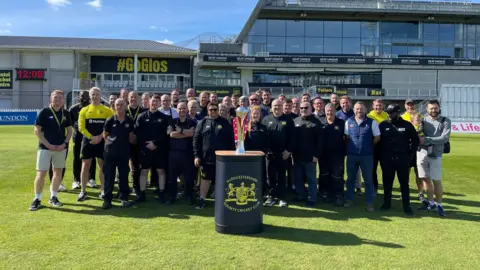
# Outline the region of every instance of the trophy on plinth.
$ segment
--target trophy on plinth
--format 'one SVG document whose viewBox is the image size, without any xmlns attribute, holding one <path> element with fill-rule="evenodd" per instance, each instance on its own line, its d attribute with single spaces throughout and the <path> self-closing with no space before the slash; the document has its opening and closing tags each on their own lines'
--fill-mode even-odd
<svg viewBox="0 0 480 270">
<path fill-rule="evenodd" d="M 250 110 L 242 106 L 240 106 L 240 107 L 236 109 L 236 116 L 233 122 L 233 124 L 236 146 L 236 154 L 239 155 L 245 154 L 245 150 L 244 143 L 246 132 L 248 131 L 249 123 L 249 116 Z"/>
</svg>

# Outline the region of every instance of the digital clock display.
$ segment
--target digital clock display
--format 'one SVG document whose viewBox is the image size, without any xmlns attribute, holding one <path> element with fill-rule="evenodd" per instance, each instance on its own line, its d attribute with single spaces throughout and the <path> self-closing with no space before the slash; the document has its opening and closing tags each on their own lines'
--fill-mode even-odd
<svg viewBox="0 0 480 270">
<path fill-rule="evenodd" d="M 16 69 L 16 79 L 19 80 L 46 80 L 46 69 Z"/>
</svg>

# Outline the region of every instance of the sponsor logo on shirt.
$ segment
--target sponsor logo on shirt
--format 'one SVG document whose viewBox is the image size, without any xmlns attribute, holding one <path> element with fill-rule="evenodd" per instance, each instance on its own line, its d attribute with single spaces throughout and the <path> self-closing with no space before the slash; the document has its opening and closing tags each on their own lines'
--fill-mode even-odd
<svg viewBox="0 0 480 270">
<path fill-rule="evenodd" d="M 281 122 L 284 127 L 286 124 L 286 123 L 287 122 L 283 121 Z"/>
<path fill-rule="evenodd" d="M 222 125 L 218 125 L 217 127 L 218 129 L 222 129 Z"/>
</svg>

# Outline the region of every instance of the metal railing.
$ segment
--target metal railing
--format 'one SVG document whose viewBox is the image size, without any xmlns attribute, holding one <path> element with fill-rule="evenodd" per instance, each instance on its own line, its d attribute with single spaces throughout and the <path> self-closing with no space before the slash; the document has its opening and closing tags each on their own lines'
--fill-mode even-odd
<svg viewBox="0 0 480 270">
<path fill-rule="evenodd" d="M 451 1 L 403 1 L 381 0 L 299 0 L 295 1 L 277 0 L 271 0 L 265 7 L 296 7 L 319 8 L 351 9 L 385 10 L 418 11 L 436 11 L 445 12 L 480 13 L 480 5 L 472 3 L 473 2 L 467 0 L 461 1 L 449 0 Z"/>
<path fill-rule="evenodd" d="M 106 90 L 118 90 L 122 88 L 126 88 L 130 90 L 134 88 L 134 81 L 124 81 L 104 80 L 100 81 L 98 80 L 78 79 L 74 79 L 73 86 L 74 89 L 83 89 L 87 90 L 93 87 L 99 87 Z M 146 91 L 151 90 L 163 90 L 167 89 L 170 90 L 176 88 L 181 88 L 183 91 L 184 85 L 177 84 L 177 82 L 173 81 L 139 81 L 137 87 L 138 88 Z"/>
</svg>

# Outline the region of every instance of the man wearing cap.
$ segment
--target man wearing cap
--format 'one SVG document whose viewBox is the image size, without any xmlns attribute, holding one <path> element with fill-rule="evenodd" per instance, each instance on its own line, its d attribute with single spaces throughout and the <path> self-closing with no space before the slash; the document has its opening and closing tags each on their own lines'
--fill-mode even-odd
<svg viewBox="0 0 480 270">
<path fill-rule="evenodd" d="M 377 99 L 373 101 L 373 110 L 368 113 L 367 117 L 373 119 L 377 124 L 378 125 L 382 122 L 388 120 L 388 115 L 384 110 L 384 104 L 382 99 Z M 379 155 L 380 155 L 379 151 L 378 146 L 375 146 L 374 153 L 374 161 L 373 166 L 372 179 L 374 187 L 374 192 L 376 196 L 378 189 L 378 182 L 377 169 L 379 161 Z"/>
<path fill-rule="evenodd" d="M 396 104 L 390 104 L 387 109 L 389 119 L 380 123 L 379 127 L 381 135 L 379 146 L 380 160 L 382 171 L 382 175 L 384 191 L 384 202 L 380 209 L 386 211 L 391 208 L 391 203 L 393 183 L 396 172 L 400 186 L 402 197 L 403 209 L 406 215 L 411 216 L 413 213 L 410 204 L 409 175 L 409 168 L 418 147 L 419 141 L 416 131 L 412 124 L 400 117 L 400 107 Z"/>
<path fill-rule="evenodd" d="M 409 98 L 410 99 L 406 99 L 405 104 L 405 106 L 406 112 L 401 115 L 401 118 L 408 122 L 412 122 L 411 118 L 413 115 L 418 114 L 417 109 L 416 111 L 416 106 L 413 100 Z"/>
</svg>

